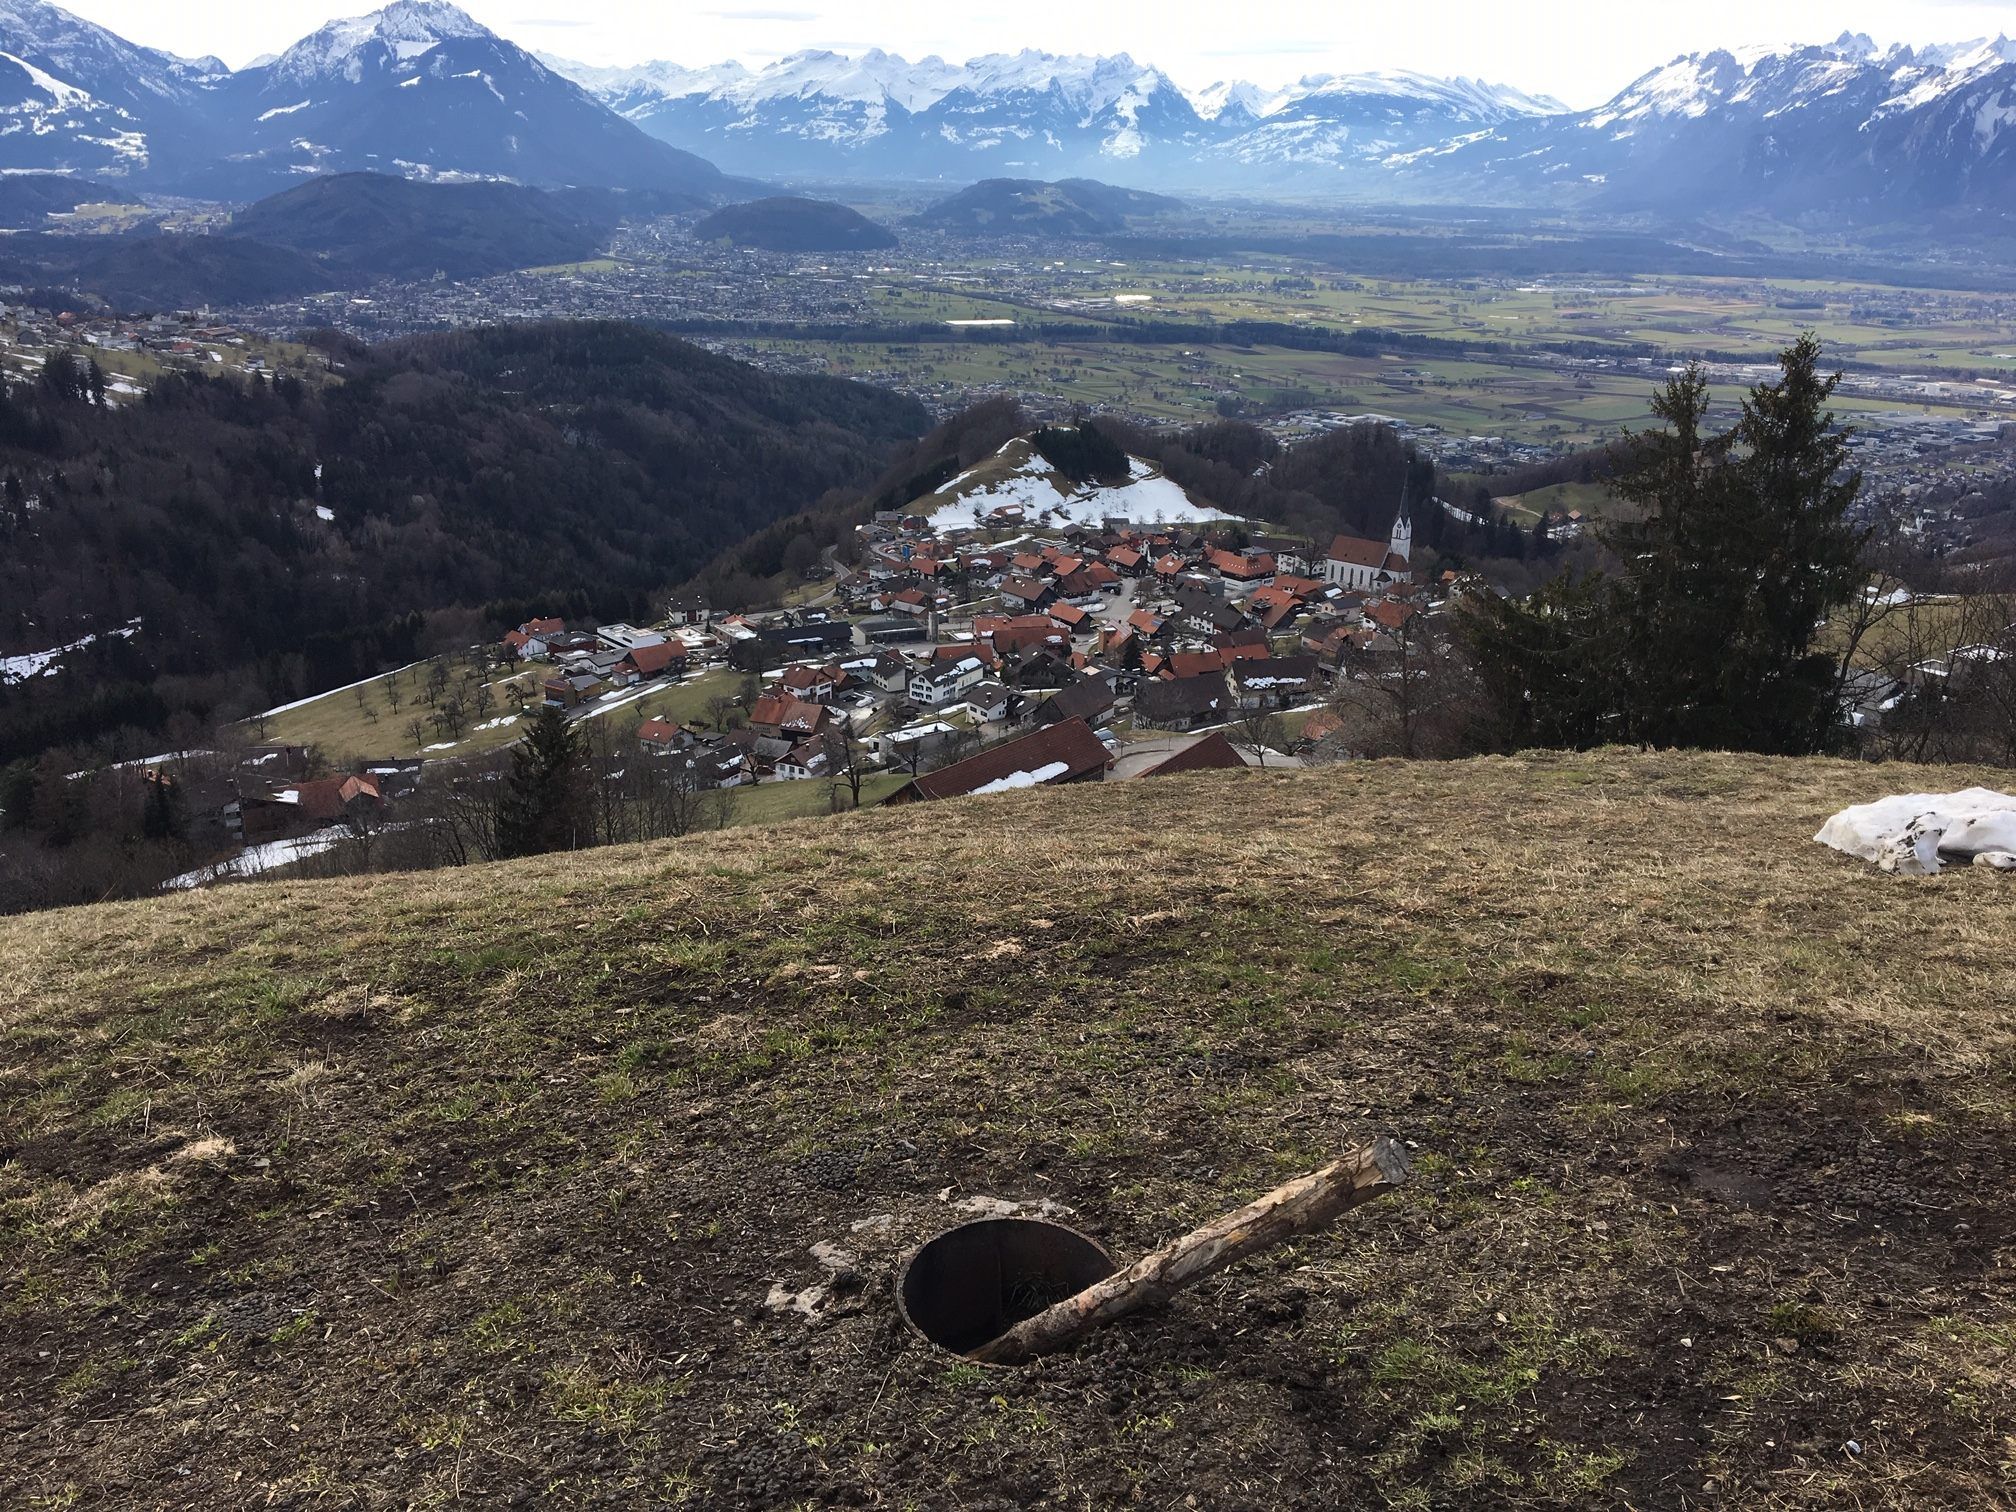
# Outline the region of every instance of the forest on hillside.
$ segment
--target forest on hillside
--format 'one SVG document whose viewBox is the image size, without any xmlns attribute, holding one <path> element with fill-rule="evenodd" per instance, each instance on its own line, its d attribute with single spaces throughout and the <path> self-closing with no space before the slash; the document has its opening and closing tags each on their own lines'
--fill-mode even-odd
<svg viewBox="0 0 2016 1512">
<path fill-rule="evenodd" d="M 473 639 L 553 603 L 581 614 L 647 616 L 660 593 L 754 530 L 871 479 L 929 420 L 914 402 L 848 381 L 769 375 L 636 326 L 569 322 L 434 335 L 368 348 L 335 336 L 321 339 L 330 381 L 167 375 L 136 403 L 107 402 L 102 380 L 81 360 L 57 358 L 38 381 L 0 396 L 0 654 L 39 651 L 96 636 L 55 674 L 0 684 L 0 763 L 106 738 L 156 751 L 162 739 L 368 675 L 388 663 Z"/>
</svg>

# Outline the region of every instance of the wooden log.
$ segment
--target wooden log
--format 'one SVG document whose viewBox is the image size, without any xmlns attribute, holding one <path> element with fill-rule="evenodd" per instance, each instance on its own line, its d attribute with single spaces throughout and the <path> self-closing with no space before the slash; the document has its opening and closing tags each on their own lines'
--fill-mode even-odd
<svg viewBox="0 0 2016 1512">
<path fill-rule="evenodd" d="M 1409 1159 L 1399 1144 L 1383 1137 L 1312 1173 L 1296 1178 L 1237 1211 L 1225 1215 L 1139 1259 L 1134 1264 L 1031 1317 L 970 1354 L 978 1362 L 1001 1364 L 1019 1363 L 1066 1346 L 1095 1327 L 1149 1304 L 1162 1302 L 1179 1289 L 1247 1257 L 1328 1225 L 1346 1212 L 1403 1184 L 1409 1175 Z"/>
</svg>

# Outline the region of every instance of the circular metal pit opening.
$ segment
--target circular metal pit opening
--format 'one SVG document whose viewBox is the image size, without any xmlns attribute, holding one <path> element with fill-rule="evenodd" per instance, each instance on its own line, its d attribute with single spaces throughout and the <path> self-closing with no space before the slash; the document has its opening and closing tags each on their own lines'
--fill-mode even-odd
<svg viewBox="0 0 2016 1512">
<path fill-rule="evenodd" d="M 944 1232 L 921 1246 L 905 1265 L 898 1294 L 899 1309 L 906 1322 L 931 1342 L 964 1356 L 1026 1319 L 1114 1273 L 1116 1267 L 1106 1250 L 1095 1241 L 1063 1225 L 1039 1219 L 1001 1218 L 975 1221 Z"/>
</svg>

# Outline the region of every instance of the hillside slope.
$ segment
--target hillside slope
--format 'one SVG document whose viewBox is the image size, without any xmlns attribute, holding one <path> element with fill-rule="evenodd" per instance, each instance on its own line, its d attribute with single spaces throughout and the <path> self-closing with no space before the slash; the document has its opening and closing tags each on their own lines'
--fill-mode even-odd
<svg viewBox="0 0 2016 1512">
<path fill-rule="evenodd" d="M 1936 1506 L 1995 1501 L 2016 1429 L 2016 1301 L 2011 1292 L 2016 886 L 1977 870 L 1919 882 L 1881 876 L 1809 843 L 1821 818 L 1849 801 L 1989 774 L 1702 756 L 1593 755 L 1426 766 L 1370 764 L 1016 794 L 426 877 L 267 885 L 1 922 L 0 1378 L 11 1424 L 0 1502 L 303 1503 L 333 1485 L 368 1503 L 1057 1506 Z M 978 1370 L 917 1341 L 891 1315 L 894 1256 L 979 1197 L 1060 1203 L 1118 1252 L 1135 1251 L 1381 1129 L 1418 1143 L 1417 1184 L 1340 1225 L 1025 1371 Z M 812 1318 L 787 1303 L 821 1277 L 820 1240 L 853 1260 Z"/>
<path fill-rule="evenodd" d="M 692 230 L 695 239 L 705 242 L 728 240 L 740 245 L 781 252 L 868 251 L 895 247 L 899 242 L 892 232 L 847 206 L 833 202 L 782 195 L 726 206 L 699 221 Z"/>
<path fill-rule="evenodd" d="M 330 269 L 324 281 L 366 283 L 380 279 L 471 278 L 508 270 L 577 261 L 595 254 L 609 227 L 578 214 L 557 195 L 511 183 L 425 183 L 371 172 L 316 177 L 240 211 L 233 220 L 233 235 L 312 256 Z"/>
<path fill-rule="evenodd" d="M 349 683 L 413 658 L 419 616 L 500 602 L 554 603 L 579 585 L 602 616 L 647 615 L 657 594 L 751 534 L 875 473 L 892 448 L 928 424 L 916 402 L 852 381 L 766 373 L 632 324 L 564 321 L 432 334 L 366 348 L 335 345 L 343 383 L 250 385 L 169 375 L 133 404 L 100 409 L 22 386 L 0 405 L 0 603 L 28 608 L 0 625 L 0 651 L 35 651 L 139 618 L 145 631 L 116 650 L 7 691 L 0 720 L 0 763 L 132 726 L 156 749 L 178 703 L 203 724 Z M 30 479 L 11 502 L 7 477 Z"/>
<path fill-rule="evenodd" d="M 920 225 L 972 235 L 1024 235 L 1097 236 L 1121 232 L 1136 222 L 1181 213 L 1185 207 L 1180 200 L 1085 179 L 1072 179 L 1049 183 L 1037 180 L 996 178 L 980 181 L 929 206 L 915 217 Z"/>
</svg>

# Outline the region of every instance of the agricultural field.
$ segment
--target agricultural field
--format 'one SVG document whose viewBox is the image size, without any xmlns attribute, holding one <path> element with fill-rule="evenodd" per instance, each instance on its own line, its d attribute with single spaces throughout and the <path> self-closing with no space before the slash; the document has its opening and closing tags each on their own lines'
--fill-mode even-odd
<svg viewBox="0 0 2016 1512">
<path fill-rule="evenodd" d="M 439 757 L 475 755 L 507 745 L 520 735 L 520 706 L 535 695 L 542 668 L 529 665 L 508 673 L 500 669 L 477 671 L 465 656 L 414 664 L 273 712 L 248 723 L 252 733 L 262 741 L 315 746 L 337 767 L 357 758 Z M 443 665 L 456 688 L 489 687 L 492 707 L 471 714 L 460 737 L 433 725 L 425 694 L 431 667 Z M 474 712 L 474 691 L 463 694 Z"/>
<path fill-rule="evenodd" d="M 1031 267 L 985 264 L 864 284 L 876 298 L 927 319 L 934 308 L 914 295 L 915 281 L 943 290 L 956 281 L 977 305 L 993 299 L 1001 316 L 1028 309 L 1095 320 L 1278 321 L 1345 331 L 1365 327 L 1427 337 L 1532 346 L 1569 341 L 1767 360 L 1807 329 L 1815 330 L 1842 360 L 1890 370 L 2016 379 L 2016 300 L 1965 292 L 1782 280 L 1635 277 L 1595 280 L 1361 280 L 1322 266 L 1272 259 L 1250 263 L 1125 263 L 1079 258 Z"/>
<path fill-rule="evenodd" d="M 479 755 L 508 746 L 524 732 L 525 708 L 536 707 L 539 683 L 551 669 L 540 663 L 525 663 L 514 669 L 475 669 L 465 656 L 418 663 L 271 713 L 250 725 L 254 734 L 264 741 L 315 746 L 338 767 L 357 757 L 424 757 L 431 760 Z M 652 686 L 648 692 L 620 691 L 584 708 L 582 721 L 610 719 L 624 732 L 645 718 L 664 717 L 683 724 L 706 720 L 709 699 L 738 688 L 739 675 L 717 668 L 680 683 Z M 470 711 L 461 733 L 437 725 L 424 695 L 431 667 L 442 665 Z M 489 707 L 478 709 L 478 687 L 490 690 Z"/>
<path fill-rule="evenodd" d="M 1600 483 L 1563 483 L 1513 496 L 1500 498 L 1495 501 L 1508 517 L 1522 524 L 1533 524 L 1544 514 L 1564 515 L 1577 510 L 1590 520 L 1607 518 L 1631 507 Z"/>
<path fill-rule="evenodd" d="M 947 407 L 974 393 L 1007 392 L 1124 409 L 1151 419 L 1188 420 L 1218 412 L 1221 399 L 1238 399 L 1249 413 L 1278 415 L 1299 408 L 1390 414 L 1411 424 L 1541 443 L 1577 443 L 1650 421 L 1647 399 L 1664 370 L 1644 349 L 1740 365 L 1766 363 L 1807 329 L 1870 391 L 1842 393 L 1837 406 L 1845 416 L 1918 415 L 2016 419 L 2016 301 L 1976 293 L 1789 280 L 1691 278 L 1375 280 L 1292 259 L 1127 262 L 1090 256 L 986 257 L 875 268 L 845 281 L 851 317 L 892 324 L 1012 321 L 1028 340 L 933 343 L 763 341 L 763 349 L 817 370 L 889 383 Z M 1345 355 L 1277 347 L 1163 346 L 1058 339 L 1044 332 L 1064 324 L 1124 327 L 1150 321 L 1223 324 L 1247 319 L 1344 333 L 1370 329 L 1479 347 L 1472 355 Z"/>
<path fill-rule="evenodd" d="M 1552 367 L 1525 360 L 1364 356 L 1260 346 L 1156 346 L 1091 342 L 872 343 L 765 341 L 762 346 L 810 370 L 892 384 L 950 406 L 989 391 L 1047 395 L 1068 403 L 1114 406 L 1156 419 L 1195 421 L 1218 414 L 1220 398 L 1236 398 L 1258 414 L 1300 409 L 1383 414 L 1461 434 L 1502 434 L 1532 441 L 1582 443 L 1653 424 L 1649 403 L 1658 381 L 1644 372 Z M 1842 394 L 1835 407 L 1846 416 L 1925 412 L 1927 405 Z"/>
</svg>

